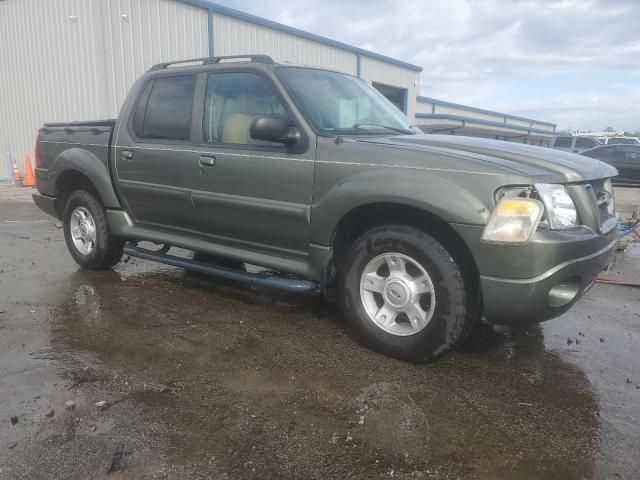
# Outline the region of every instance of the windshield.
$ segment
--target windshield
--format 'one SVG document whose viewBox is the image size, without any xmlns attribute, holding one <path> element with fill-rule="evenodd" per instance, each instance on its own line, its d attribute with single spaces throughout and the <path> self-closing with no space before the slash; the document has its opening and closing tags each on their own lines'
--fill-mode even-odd
<svg viewBox="0 0 640 480">
<path fill-rule="evenodd" d="M 277 69 L 277 74 L 289 92 L 296 101 L 308 120 L 312 122 L 316 129 L 327 134 L 392 134 L 396 133 L 405 134 L 418 133 L 417 127 L 412 127 L 406 116 L 379 92 L 367 83 L 354 77 L 339 73 L 307 68 L 283 67 Z"/>
</svg>

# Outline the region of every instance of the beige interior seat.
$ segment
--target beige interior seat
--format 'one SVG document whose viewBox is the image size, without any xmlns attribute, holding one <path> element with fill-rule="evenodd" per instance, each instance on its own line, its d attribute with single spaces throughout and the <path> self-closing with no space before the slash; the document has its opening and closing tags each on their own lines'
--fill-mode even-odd
<svg viewBox="0 0 640 480">
<path fill-rule="evenodd" d="M 236 113 L 231 115 L 224 125 L 221 139 L 223 143 L 242 144 L 250 144 L 250 127 L 252 119 L 252 115 L 241 113 Z"/>
</svg>

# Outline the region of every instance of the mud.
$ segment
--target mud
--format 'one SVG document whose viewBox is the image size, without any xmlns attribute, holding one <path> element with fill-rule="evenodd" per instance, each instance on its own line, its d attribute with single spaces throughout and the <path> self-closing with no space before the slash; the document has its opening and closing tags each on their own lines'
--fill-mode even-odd
<svg viewBox="0 0 640 480">
<path fill-rule="evenodd" d="M 566 315 L 525 332 L 507 332 L 486 324 L 479 326 L 468 345 L 430 364 L 410 365 L 372 353 L 353 341 L 337 309 L 312 296 L 294 296 L 246 287 L 133 259 L 109 272 L 81 272 L 67 254 L 61 229 L 29 202 L 28 191 L 0 190 L 0 479 L 101 478 L 341 479 L 346 478 L 532 479 L 638 478 L 640 467 L 640 289 L 599 284 Z M 640 252 L 633 247 L 618 257 L 611 275 L 638 279 Z"/>
</svg>

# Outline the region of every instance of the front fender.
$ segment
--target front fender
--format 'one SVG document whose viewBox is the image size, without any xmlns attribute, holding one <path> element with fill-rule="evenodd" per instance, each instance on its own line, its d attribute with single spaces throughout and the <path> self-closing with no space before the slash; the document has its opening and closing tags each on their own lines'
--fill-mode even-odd
<svg viewBox="0 0 640 480">
<path fill-rule="evenodd" d="M 458 223 L 474 225 L 485 225 L 489 215 L 491 194 L 482 199 L 453 181 L 440 175 L 428 176 L 410 169 L 394 168 L 379 168 L 353 174 L 341 180 L 326 191 L 312 208 L 311 236 L 312 242 L 321 245 L 330 245 L 333 234 L 340 220 L 353 209 L 369 204 L 388 203 L 403 205 L 419 208 L 436 216 L 449 223 Z"/>
<path fill-rule="evenodd" d="M 65 150 L 58 155 L 52 163 L 48 171 L 48 176 L 55 181 L 55 195 L 59 195 L 60 191 L 60 180 L 67 171 L 76 171 L 87 177 L 95 187 L 103 203 L 106 208 L 122 208 L 112 185 L 110 174 L 105 164 L 95 153 L 87 149 L 81 148 L 71 148 Z"/>
</svg>

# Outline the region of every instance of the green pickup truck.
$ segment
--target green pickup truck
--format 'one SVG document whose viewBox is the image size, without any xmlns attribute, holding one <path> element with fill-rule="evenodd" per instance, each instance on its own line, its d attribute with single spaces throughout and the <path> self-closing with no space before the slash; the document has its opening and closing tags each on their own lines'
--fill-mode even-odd
<svg viewBox="0 0 640 480">
<path fill-rule="evenodd" d="M 463 341 L 482 314 L 495 323 L 524 325 L 552 318 L 566 311 L 593 283 L 598 273 L 607 266 L 618 237 L 611 178 L 617 170 L 596 160 L 551 149 L 478 138 L 424 134 L 367 82 L 341 73 L 274 62 L 267 56 L 255 55 L 240 58 L 216 57 L 158 64 L 141 77 L 132 88 L 117 120 L 47 124 L 40 129 L 36 147 L 37 206 L 63 221 L 66 242 L 74 260 L 85 269 L 112 268 L 126 254 L 239 280 L 299 292 L 317 292 L 339 301 L 356 336 L 374 350 L 408 361 L 427 360 Z M 239 265 L 260 266 L 283 275 L 249 273 Z M 171 246 L 196 252 L 193 259 L 169 253 Z M 137 245 L 141 240 L 163 245 L 156 249 Z"/>
</svg>

